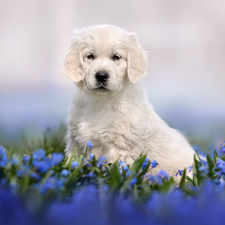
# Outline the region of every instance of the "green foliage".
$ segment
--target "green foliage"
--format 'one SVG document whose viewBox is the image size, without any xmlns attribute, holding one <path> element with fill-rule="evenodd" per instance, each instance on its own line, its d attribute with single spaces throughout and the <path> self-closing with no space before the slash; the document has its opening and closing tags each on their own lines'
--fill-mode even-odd
<svg viewBox="0 0 225 225">
<path fill-rule="evenodd" d="M 65 148 L 66 143 L 65 139 L 66 127 L 64 124 L 61 124 L 59 128 L 53 128 L 55 129 L 49 128 L 47 128 L 44 132 L 41 138 L 34 140 L 28 141 L 26 137 L 23 134 L 22 138 L 23 144 L 23 148 L 19 151 L 25 154 L 31 153 L 36 149 L 40 148 L 45 150 L 46 152 L 50 153 L 55 152 L 59 152 L 63 153 Z M 18 153 L 18 149 L 16 149 L 17 151 Z"/>
<path fill-rule="evenodd" d="M 121 177 L 117 163 L 116 161 L 112 166 L 112 169 L 107 171 L 109 172 L 109 179 L 108 184 L 110 189 L 113 190 L 119 190 L 122 185 L 122 182 Z"/>
<path fill-rule="evenodd" d="M 185 169 L 182 176 L 179 186 L 180 190 L 181 189 L 184 187 L 186 179 L 186 169 Z"/>
</svg>

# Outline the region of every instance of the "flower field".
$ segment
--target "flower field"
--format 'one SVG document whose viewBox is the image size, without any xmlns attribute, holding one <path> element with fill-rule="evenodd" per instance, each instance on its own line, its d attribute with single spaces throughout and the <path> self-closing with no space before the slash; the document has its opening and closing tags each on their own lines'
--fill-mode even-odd
<svg viewBox="0 0 225 225">
<path fill-rule="evenodd" d="M 64 144 L 62 136 L 51 136 L 45 134 L 42 139 L 21 149 L 0 147 L 0 224 L 52 224 L 56 225 L 65 224 L 100 224 L 104 225 L 123 224 L 212 224 L 222 224 L 225 220 L 225 146 L 225 141 L 221 146 L 220 150 L 207 155 L 204 160 L 196 153 L 194 160 L 194 165 L 188 168 L 180 168 L 176 175 L 182 177 L 178 186 L 164 170 L 155 175 L 145 174 L 148 169 L 154 170 L 158 163 L 153 159 L 147 159 L 145 155 L 140 155 L 131 166 L 119 160 L 111 164 L 106 162 L 107 159 L 103 156 L 97 159 L 93 154 L 89 153 L 92 146 L 91 142 L 88 142 L 86 154 L 77 157 L 74 150 L 74 156 L 67 160 L 63 152 Z M 193 171 L 193 177 L 186 176 L 186 170 Z"/>
</svg>

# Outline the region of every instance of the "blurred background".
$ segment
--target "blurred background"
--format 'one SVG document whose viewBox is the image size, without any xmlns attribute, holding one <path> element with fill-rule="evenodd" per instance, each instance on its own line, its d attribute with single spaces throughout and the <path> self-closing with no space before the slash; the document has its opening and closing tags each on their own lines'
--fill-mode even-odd
<svg viewBox="0 0 225 225">
<path fill-rule="evenodd" d="M 154 107 L 156 112 L 171 126 L 181 130 L 188 137 L 192 144 L 204 145 L 206 143 L 218 144 L 225 140 L 225 4 L 225 0 L 172 0 L 168 1 L 156 0 L 116 0 L 112 1 L 96 0 L 55 0 L 0 0 L 0 137 L 0 143 L 7 145 L 21 143 L 21 135 L 23 134 L 30 139 L 39 137 L 47 127 L 56 127 L 65 122 L 74 90 L 73 82 L 60 74 L 64 58 L 73 34 L 73 30 L 97 24 L 112 24 L 137 33 L 143 48 L 149 52 L 149 73 L 143 81 L 149 100 Z"/>
</svg>

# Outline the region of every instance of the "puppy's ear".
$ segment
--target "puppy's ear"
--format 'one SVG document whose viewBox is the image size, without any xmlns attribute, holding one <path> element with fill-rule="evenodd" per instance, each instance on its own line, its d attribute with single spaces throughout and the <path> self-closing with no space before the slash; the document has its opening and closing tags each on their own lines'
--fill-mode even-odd
<svg viewBox="0 0 225 225">
<path fill-rule="evenodd" d="M 127 72 L 129 80 L 133 83 L 137 82 L 139 79 L 147 74 L 148 65 L 147 52 L 143 50 L 136 37 L 134 33 L 129 33 L 128 37 L 129 39 L 128 59 L 128 67 Z"/>
<path fill-rule="evenodd" d="M 63 67 L 62 68 L 61 72 L 64 76 L 68 76 L 71 79 L 76 83 L 77 83 L 84 79 L 85 75 L 83 64 L 83 58 L 81 50 L 82 40 L 81 35 L 81 31 L 76 31 L 73 39 L 69 49 L 66 55 Z"/>
</svg>

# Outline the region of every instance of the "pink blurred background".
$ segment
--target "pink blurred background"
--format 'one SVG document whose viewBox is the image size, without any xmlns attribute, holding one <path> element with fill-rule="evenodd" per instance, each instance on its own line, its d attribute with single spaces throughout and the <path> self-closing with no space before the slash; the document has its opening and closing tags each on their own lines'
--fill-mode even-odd
<svg viewBox="0 0 225 225">
<path fill-rule="evenodd" d="M 225 0 L 173 0 L 167 1 L 151 0 L 125 1 L 117 0 L 112 1 L 94 0 L 68 0 L 64 1 L 42 0 L 10 0 L 6 1 L 0 0 L 0 120 L 0 141 L 19 141 L 21 130 L 29 137 L 37 137 L 47 126 L 55 126 L 65 121 L 74 89 L 73 82 L 60 74 L 61 67 L 72 36 L 73 30 L 97 24 L 112 24 L 137 33 L 143 48 L 149 52 L 149 59 L 150 63 L 148 76 L 143 81 L 150 101 L 158 114 L 172 126 L 182 130 L 189 137 L 193 139 L 197 137 L 205 139 L 213 138 L 219 140 L 225 138 L 225 4 Z"/>
</svg>

